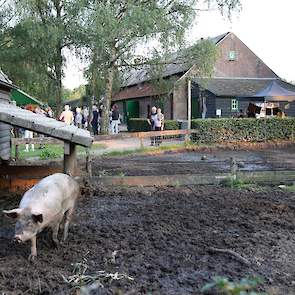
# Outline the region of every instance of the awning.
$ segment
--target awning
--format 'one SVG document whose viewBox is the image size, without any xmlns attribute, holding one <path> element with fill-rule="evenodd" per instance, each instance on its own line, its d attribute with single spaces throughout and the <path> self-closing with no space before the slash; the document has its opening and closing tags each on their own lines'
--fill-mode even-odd
<svg viewBox="0 0 295 295">
<path fill-rule="evenodd" d="M 279 83 L 275 80 L 269 83 L 268 86 L 253 96 L 256 97 L 264 97 L 266 101 L 295 101 L 295 92 L 284 88 L 278 84 Z"/>
<path fill-rule="evenodd" d="M 42 106 L 45 104 L 33 97 L 23 91 L 19 89 L 12 89 L 11 92 L 11 100 L 16 101 L 16 103 L 18 106 L 22 106 L 30 104 Z"/>
</svg>

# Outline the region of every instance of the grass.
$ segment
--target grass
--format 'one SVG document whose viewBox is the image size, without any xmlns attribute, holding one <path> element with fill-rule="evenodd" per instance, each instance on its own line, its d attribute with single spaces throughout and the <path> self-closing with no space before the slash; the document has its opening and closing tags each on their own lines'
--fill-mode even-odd
<svg viewBox="0 0 295 295">
<path fill-rule="evenodd" d="M 280 185 L 279 188 L 287 192 L 291 193 L 295 193 L 295 184 L 289 186 L 285 185 Z"/>
<path fill-rule="evenodd" d="M 45 143 L 44 148 L 40 149 L 39 146 L 41 145 L 37 144 L 35 145 L 35 149 L 33 152 L 30 145 L 29 153 L 25 151 L 25 145 L 20 145 L 19 148 L 19 159 L 32 158 L 39 158 L 43 159 L 56 158 L 60 158 L 64 155 L 64 150 L 63 145 L 53 144 L 46 144 Z M 96 143 L 92 145 L 90 152 L 93 153 L 97 150 L 104 149 L 105 145 L 100 143 Z M 86 155 L 86 149 L 83 147 L 79 146 L 78 145 L 77 150 L 78 155 Z M 15 144 L 12 148 L 12 155 L 14 158 L 15 152 Z"/>
</svg>

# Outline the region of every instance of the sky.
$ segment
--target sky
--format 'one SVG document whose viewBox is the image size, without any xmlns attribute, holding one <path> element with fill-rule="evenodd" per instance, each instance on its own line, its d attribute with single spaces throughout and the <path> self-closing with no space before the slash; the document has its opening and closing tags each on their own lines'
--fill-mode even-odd
<svg viewBox="0 0 295 295">
<path fill-rule="evenodd" d="M 233 32 L 280 77 L 289 81 L 295 81 L 295 64 L 294 60 L 295 50 L 295 38 L 293 38 L 295 2 L 294 0 L 241 0 L 242 5 L 242 9 L 240 13 L 234 13 L 231 21 L 224 17 L 217 11 L 201 12 L 197 18 L 195 23 L 192 29 L 189 33 L 189 38 L 193 41 L 200 38 L 213 37 L 229 31 Z M 73 56 L 71 56 L 67 65 L 63 82 L 66 88 L 72 89 L 87 82 L 83 77 L 83 68 L 86 66 Z"/>
</svg>

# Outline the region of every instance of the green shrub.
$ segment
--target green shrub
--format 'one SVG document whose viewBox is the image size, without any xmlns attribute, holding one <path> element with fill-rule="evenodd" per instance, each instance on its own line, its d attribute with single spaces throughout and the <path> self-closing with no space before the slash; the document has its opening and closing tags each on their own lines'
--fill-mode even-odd
<svg viewBox="0 0 295 295">
<path fill-rule="evenodd" d="M 293 139 L 293 136 L 295 124 L 295 118 L 283 118 L 285 119 L 278 118 L 256 119 L 245 118 L 241 119 L 231 118 L 226 119 L 200 119 L 192 120 L 191 128 L 198 131 L 192 135 L 192 140 L 201 143 L 235 142 L 237 141 L 254 142 L 269 140 L 286 140 Z"/>
<path fill-rule="evenodd" d="M 44 149 L 40 154 L 40 159 L 46 160 L 44 159 L 50 159 L 59 157 L 59 155 L 55 152 L 48 149 Z"/>
<path fill-rule="evenodd" d="M 148 123 L 147 119 L 141 118 L 130 118 L 128 121 L 127 125 L 128 131 L 133 132 L 147 131 L 151 131 L 150 126 Z M 175 120 L 165 120 L 164 126 L 164 130 L 178 130 L 179 128 L 179 123 Z"/>
<path fill-rule="evenodd" d="M 238 282 L 233 282 L 228 279 L 229 278 L 221 277 L 215 277 L 214 279 L 213 277 L 213 282 L 209 283 L 202 288 L 202 292 L 206 292 L 214 288 L 221 292 L 221 294 L 230 295 L 257 295 L 262 294 L 266 295 L 266 293 L 259 293 L 255 292 L 256 289 L 259 284 L 262 283 L 262 280 L 258 278 L 244 278 L 242 279 Z"/>
</svg>

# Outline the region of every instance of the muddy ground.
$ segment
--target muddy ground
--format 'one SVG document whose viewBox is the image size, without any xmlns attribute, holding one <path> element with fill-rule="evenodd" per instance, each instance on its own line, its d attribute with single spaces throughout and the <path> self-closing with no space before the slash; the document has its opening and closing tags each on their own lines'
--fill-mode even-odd
<svg viewBox="0 0 295 295">
<path fill-rule="evenodd" d="M 57 249 L 53 249 L 49 234 L 45 232 L 38 239 L 38 259 L 33 264 L 28 262 L 29 244 L 20 245 L 12 243 L 13 224 L 1 215 L 0 222 L 0 294 L 73 294 L 73 290 L 64 282 L 62 276 L 67 277 L 72 274 L 74 264 L 86 260 L 89 275 L 101 270 L 112 273 L 119 272 L 133 277 L 135 281 L 123 280 L 104 283 L 106 289 L 99 289 L 95 294 L 200 294 L 200 288 L 214 276 L 222 275 L 236 280 L 248 276 L 257 276 L 265 279 L 261 289 L 270 293 L 286 295 L 295 293 L 295 198 L 294 194 L 280 191 L 274 188 L 234 189 L 212 186 L 200 186 L 198 187 L 168 187 L 144 189 L 106 189 L 96 188 L 93 196 L 86 191 L 78 203 L 76 215 L 71 226 L 68 243 Z M 232 249 L 249 260 L 251 265 L 246 265 L 226 254 L 213 254 L 208 251 L 209 247 Z M 18 202 L 17 198 L 1 196 L 0 209 L 13 208 Z M 114 258 L 113 251 L 118 251 Z"/>
<path fill-rule="evenodd" d="M 255 149 L 247 149 L 247 145 L 237 151 L 232 145 L 230 149 L 226 147 L 217 149 L 208 147 L 198 151 L 177 153 L 176 152 L 150 155 L 134 155 L 122 157 L 105 157 L 95 159 L 93 166 L 93 174 L 96 175 L 161 175 L 186 174 L 190 174 L 222 172 L 228 172 L 230 169 L 230 159 L 233 158 L 237 161 L 239 170 L 245 171 L 286 170 L 295 170 L 295 145 L 293 144 L 284 147 L 280 146 L 272 146 Z"/>
</svg>

